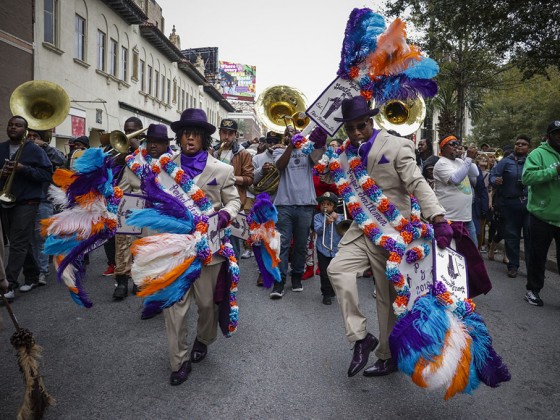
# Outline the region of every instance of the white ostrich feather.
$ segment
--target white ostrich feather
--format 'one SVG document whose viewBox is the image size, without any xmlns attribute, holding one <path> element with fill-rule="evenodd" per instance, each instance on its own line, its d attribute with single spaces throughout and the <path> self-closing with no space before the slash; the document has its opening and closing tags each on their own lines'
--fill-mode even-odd
<svg viewBox="0 0 560 420">
<path fill-rule="evenodd" d="M 48 197 L 52 203 L 54 207 L 63 208 L 67 208 L 68 204 L 68 200 L 66 194 L 61 188 L 51 184 L 48 190 Z"/>
<path fill-rule="evenodd" d="M 464 350 L 469 344 L 469 336 L 464 326 L 453 316 L 449 312 L 447 315 L 450 323 L 449 329 L 450 333 L 443 352 L 443 363 L 438 369 L 434 369 L 434 365 L 428 365 L 424 370 L 422 375 L 429 389 L 433 389 L 443 387 L 448 387 L 453 379 Z"/>
<path fill-rule="evenodd" d="M 92 225 L 98 222 L 100 219 L 108 216 L 107 209 L 101 204 L 97 204 L 88 209 L 79 207 L 75 207 L 71 209 L 67 209 L 61 213 L 57 214 L 52 217 L 52 222 L 48 228 L 47 233 L 54 236 L 63 235 L 69 235 L 76 234 L 81 237 L 90 237 L 92 234 Z"/>
</svg>

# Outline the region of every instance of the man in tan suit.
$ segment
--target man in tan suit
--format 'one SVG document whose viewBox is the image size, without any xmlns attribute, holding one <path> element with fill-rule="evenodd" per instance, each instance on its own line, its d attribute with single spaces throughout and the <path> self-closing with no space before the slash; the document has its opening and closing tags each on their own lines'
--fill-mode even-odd
<svg viewBox="0 0 560 420">
<path fill-rule="evenodd" d="M 207 346 L 216 340 L 218 324 L 218 306 L 214 301 L 214 294 L 220 270 L 225 259 L 215 254 L 210 264 L 203 266 L 200 276 L 181 300 L 164 311 L 170 361 L 172 372 L 170 379 L 171 385 L 179 385 L 186 380 L 192 368 L 191 363 L 198 363 L 207 356 Z M 174 160 L 207 196 L 218 215 L 218 230 L 226 227 L 230 220 L 236 217 L 241 208 L 241 203 L 238 191 L 235 185 L 235 178 L 232 166 L 221 162 L 207 153 L 211 145 L 211 135 L 217 129 L 208 122 L 205 112 L 200 109 L 189 108 L 183 112 L 180 120 L 171 124 L 171 128 L 177 135 L 181 152 Z M 187 314 L 194 294 L 198 309 L 197 335 L 189 355 L 187 340 Z"/>
<path fill-rule="evenodd" d="M 353 222 L 339 244 L 339 251 L 329 266 L 328 273 L 339 303 L 344 321 L 347 339 L 355 343 L 353 358 L 348 371 L 348 376 L 354 376 L 367 365 L 369 353 L 377 347 L 377 362 L 364 372 L 364 376 L 381 376 L 389 374 L 397 370 L 396 362 L 391 358 L 388 340 L 396 319 L 392 309 L 392 304 L 396 297 L 395 289 L 384 273 L 389 252 L 376 245 L 364 235 L 357 223 Z M 388 198 L 398 209 L 404 217 L 408 218 L 411 212 L 411 206 L 409 194 L 413 194 L 419 201 L 424 218 L 435 224 L 436 238 L 440 247 L 448 245 L 452 235 L 451 229 L 443 218 L 444 210 L 439 204 L 434 193 L 423 177 L 417 165 L 413 143 L 409 140 L 394 136 L 383 130 L 374 130 L 372 117 L 378 113 L 378 109 L 371 110 L 363 96 L 343 100 L 342 107 L 343 117 L 335 119 L 344 123 L 344 127 L 351 143 L 349 147 L 357 151 L 370 176 Z M 366 319 L 359 307 L 359 303 L 356 274 L 364 272 L 371 267 L 376 283 L 377 297 L 376 301 L 379 327 L 379 340 L 366 330 Z"/>
</svg>

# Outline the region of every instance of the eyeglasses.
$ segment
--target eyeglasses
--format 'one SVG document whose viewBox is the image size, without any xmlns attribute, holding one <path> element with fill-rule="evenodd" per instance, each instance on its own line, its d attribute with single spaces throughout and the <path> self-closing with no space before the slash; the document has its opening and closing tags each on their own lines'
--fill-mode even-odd
<svg viewBox="0 0 560 420">
<path fill-rule="evenodd" d="M 454 147 L 458 147 L 462 145 L 459 142 L 453 141 L 449 143 L 447 143 L 447 146 Z"/>
<path fill-rule="evenodd" d="M 355 126 L 344 125 L 345 130 L 347 133 L 352 132 L 353 132 L 357 129 L 358 131 L 362 131 L 366 128 L 367 124 L 367 122 L 364 122 L 360 123 Z"/>
</svg>

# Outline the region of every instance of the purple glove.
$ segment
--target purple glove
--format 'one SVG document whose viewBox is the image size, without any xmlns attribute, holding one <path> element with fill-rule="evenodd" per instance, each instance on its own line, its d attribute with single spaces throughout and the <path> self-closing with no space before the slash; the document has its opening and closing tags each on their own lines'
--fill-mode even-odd
<svg viewBox="0 0 560 420">
<path fill-rule="evenodd" d="M 224 210 L 220 210 L 218 213 L 218 222 L 217 226 L 219 230 L 225 228 L 228 224 L 230 220 L 230 216 L 228 212 Z"/>
<path fill-rule="evenodd" d="M 313 130 L 309 136 L 309 140 L 314 143 L 315 150 L 321 148 L 325 146 L 327 137 L 327 133 L 320 127 L 318 126 Z"/>
<path fill-rule="evenodd" d="M 437 246 L 440 248 L 444 248 L 449 246 L 453 237 L 453 230 L 451 226 L 446 219 L 437 223 L 433 224 L 434 231 L 434 235 L 436 240 Z"/>
</svg>

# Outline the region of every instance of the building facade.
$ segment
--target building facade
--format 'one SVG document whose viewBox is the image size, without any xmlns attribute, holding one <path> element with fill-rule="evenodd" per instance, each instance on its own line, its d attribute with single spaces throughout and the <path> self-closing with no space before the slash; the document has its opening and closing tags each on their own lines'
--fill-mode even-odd
<svg viewBox="0 0 560 420">
<path fill-rule="evenodd" d="M 34 34 L 35 44 L 34 79 L 51 81 L 63 87 L 71 99 L 70 113 L 66 119 L 55 131 L 56 146 L 62 150 L 70 138 L 98 131 L 122 130 L 125 120 L 133 115 L 140 118 L 146 127 L 149 123 L 156 122 L 168 125 L 179 118 L 182 111 L 189 107 L 203 108 L 206 112 L 210 123 L 215 125 L 235 109 L 184 57 L 181 52 L 161 30 L 164 24 L 161 9 L 154 0 L 36 0 Z M 150 18 L 145 12 L 155 11 L 156 17 Z"/>
</svg>

